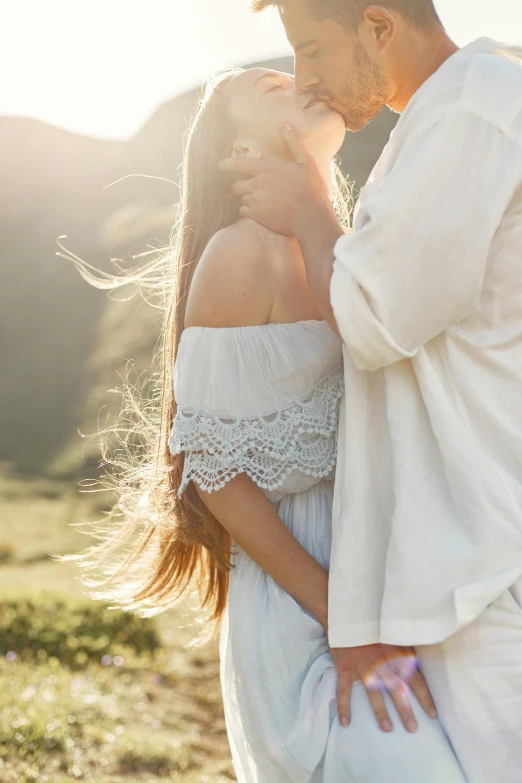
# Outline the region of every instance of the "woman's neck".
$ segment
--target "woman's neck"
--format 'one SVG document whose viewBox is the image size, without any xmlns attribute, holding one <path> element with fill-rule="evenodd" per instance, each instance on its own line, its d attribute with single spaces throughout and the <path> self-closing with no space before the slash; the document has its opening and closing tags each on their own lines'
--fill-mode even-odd
<svg viewBox="0 0 522 783">
<path fill-rule="evenodd" d="M 332 158 L 329 154 L 328 156 L 314 157 L 315 162 L 322 177 L 328 188 L 329 197 L 332 198 L 333 194 L 334 182 L 332 168 Z"/>
</svg>

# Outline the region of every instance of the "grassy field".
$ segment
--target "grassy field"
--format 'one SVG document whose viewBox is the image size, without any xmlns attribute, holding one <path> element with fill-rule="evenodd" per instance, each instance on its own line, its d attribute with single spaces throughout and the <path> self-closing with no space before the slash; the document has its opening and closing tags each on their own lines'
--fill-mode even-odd
<svg viewBox="0 0 522 783">
<path fill-rule="evenodd" d="M 216 640 L 196 649 L 187 647 L 194 636 L 193 607 L 188 602 L 150 622 L 104 615 L 103 605 L 86 600 L 74 566 L 53 562 L 48 553 L 73 553 L 85 547 L 87 538 L 69 524 L 99 517 L 100 497 L 80 495 L 76 488 L 43 481 L 26 481 L 0 475 L 0 587 L 3 597 L 0 613 L 0 782 L 7 783 L 92 781 L 96 783 L 150 783 L 167 780 L 186 783 L 225 783 L 235 779 L 230 760 L 222 709 Z M 95 640 L 83 638 L 81 628 L 87 616 L 92 627 L 102 627 Z M 158 639 L 158 649 L 153 649 L 152 638 Z"/>
</svg>

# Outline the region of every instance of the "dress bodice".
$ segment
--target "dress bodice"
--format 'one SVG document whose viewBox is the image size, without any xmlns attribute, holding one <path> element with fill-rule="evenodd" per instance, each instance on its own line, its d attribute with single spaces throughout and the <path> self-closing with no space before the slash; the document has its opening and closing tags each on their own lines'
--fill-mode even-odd
<svg viewBox="0 0 522 783">
<path fill-rule="evenodd" d="M 210 492 L 221 488 L 239 473 L 247 473 L 274 503 L 286 494 L 304 491 L 323 478 L 332 476 L 336 459 L 339 406 L 343 390 L 342 355 L 341 343 L 324 321 L 304 321 L 296 323 L 226 328 L 190 327 L 183 333 L 174 370 L 174 389 L 177 411 L 169 443 L 173 455 L 185 452 L 184 475 L 179 491 L 180 496 L 190 481 L 194 481 L 203 489 Z"/>
</svg>

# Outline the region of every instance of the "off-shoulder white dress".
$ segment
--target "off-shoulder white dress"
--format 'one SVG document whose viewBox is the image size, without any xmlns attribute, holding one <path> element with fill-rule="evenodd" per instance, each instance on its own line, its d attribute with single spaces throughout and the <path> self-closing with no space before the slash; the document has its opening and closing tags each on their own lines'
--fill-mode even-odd
<svg viewBox="0 0 522 783">
<path fill-rule="evenodd" d="M 285 524 L 313 557 L 328 569 L 330 560 L 333 484 L 340 399 L 343 393 L 342 351 L 340 342 L 324 322 L 309 321 L 297 323 L 218 329 L 191 327 L 183 333 L 173 378 L 178 410 L 170 441 L 172 453 L 186 452 L 182 493 L 191 480 L 209 492 L 218 490 L 240 473 L 247 473 L 271 501 Z M 387 735 L 378 728 L 361 683 L 355 685 L 352 700 L 352 724 L 344 730 L 338 721 L 336 703 L 336 673 L 321 624 L 235 545 L 228 607 L 220 637 L 221 678 L 228 735 L 236 774 L 241 783 L 465 783 L 449 743 L 438 722 L 427 718 L 415 703 L 421 730 L 411 736 L 402 727 L 390 699 L 385 695 L 396 729 Z"/>
</svg>

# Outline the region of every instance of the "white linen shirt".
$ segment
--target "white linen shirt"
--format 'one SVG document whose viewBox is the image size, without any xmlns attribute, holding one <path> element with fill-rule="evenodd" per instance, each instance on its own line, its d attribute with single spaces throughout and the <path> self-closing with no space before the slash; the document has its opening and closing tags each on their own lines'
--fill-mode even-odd
<svg viewBox="0 0 522 783">
<path fill-rule="evenodd" d="M 330 298 L 344 345 L 346 394 L 341 415 L 334 511 L 329 607 L 329 640 L 332 647 L 348 647 L 381 642 L 401 645 L 438 643 L 469 623 L 522 575 L 522 70 L 515 49 L 508 58 L 498 51 L 504 45 L 482 38 L 451 56 L 411 99 L 360 197 L 354 220 L 354 233 L 338 239 Z"/>
</svg>

